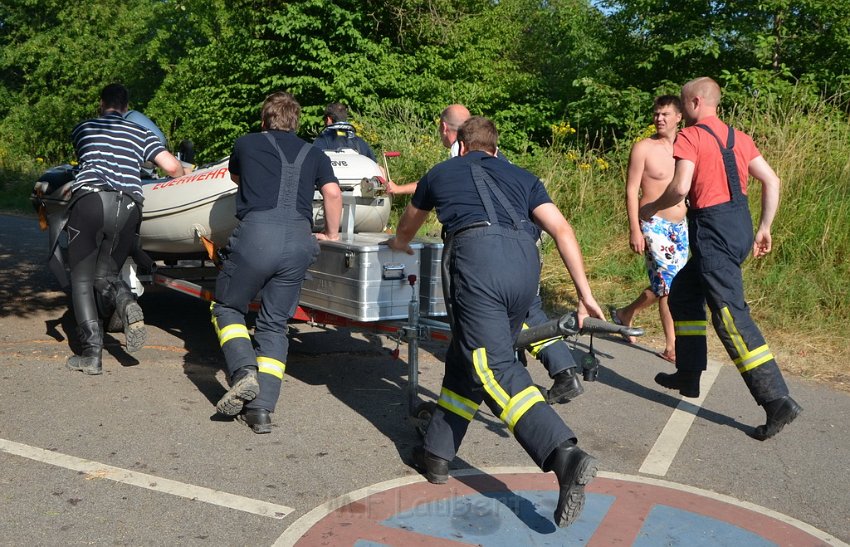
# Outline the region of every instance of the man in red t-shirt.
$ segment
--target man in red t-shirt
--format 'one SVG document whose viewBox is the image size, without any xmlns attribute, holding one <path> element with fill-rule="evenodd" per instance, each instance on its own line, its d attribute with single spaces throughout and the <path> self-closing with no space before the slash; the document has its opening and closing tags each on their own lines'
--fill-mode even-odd
<svg viewBox="0 0 850 547">
<path fill-rule="evenodd" d="M 749 136 L 724 124 L 716 115 L 721 95 L 719 84 L 704 76 L 689 82 L 682 89 L 681 96 L 687 127 L 680 132 L 674 145 L 675 170 L 673 179 L 659 199 L 641 206 L 640 217 L 646 220 L 659 210 L 672 206 L 687 195 L 691 254 L 688 264 L 674 278 L 669 297 L 669 305 L 674 321 L 676 340 L 676 374 L 657 374 L 655 381 L 665 387 L 678 390 L 685 397 L 699 397 L 699 378 L 707 363 L 705 303 L 709 306 L 714 328 L 757 403 L 765 408 L 767 421 L 751 434 L 760 441 L 773 437 L 803 410 L 789 395 L 787 387 L 773 355 L 752 319 L 744 296 L 741 266 L 751 250 L 756 258 L 769 254 L 772 245 L 771 226 L 778 207 L 780 181 Z M 755 237 L 746 194 L 748 174 L 762 183 L 761 217 Z"/>
</svg>

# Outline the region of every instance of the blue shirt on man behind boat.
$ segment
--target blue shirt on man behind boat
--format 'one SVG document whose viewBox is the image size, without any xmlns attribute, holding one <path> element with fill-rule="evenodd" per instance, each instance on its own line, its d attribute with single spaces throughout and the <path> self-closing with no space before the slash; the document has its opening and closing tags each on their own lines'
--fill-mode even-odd
<svg viewBox="0 0 850 547">
<path fill-rule="evenodd" d="M 236 216 L 241 220 L 248 212 L 266 210 L 276 207 L 280 185 L 281 171 L 281 163 L 278 155 L 263 133 L 251 133 L 236 139 L 229 161 L 229 171 L 241 178 L 236 203 Z M 311 146 L 301 169 L 296 206 L 296 210 L 312 221 L 313 215 L 312 204 L 314 191 L 329 183 L 338 183 L 329 157 L 322 151 L 298 137 L 293 131 L 268 131 L 272 135 L 289 162 L 294 162 L 303 144 Z"/>
<path fill-rule="evenodd" d="M 475 162 L 480 164 L 484 172 L 490 176 L 522 219 L 530 219 L 531 212 L 541 204 L 552 202 L 540 179 L 531 173 L 504 160 L 479 151 L 474 151 L 445 161 L 433 167 L 419 182 L 410 204 L 421 210 L 437 209 L 438 218 L 447 233 L 478 222 L 487 221 L 487 215 L 477 191 L 471 173 L 470 165 Z M 493 204 L 500 224 L 513 225 L 509 215 L 493 196 Z"/>
</svg>

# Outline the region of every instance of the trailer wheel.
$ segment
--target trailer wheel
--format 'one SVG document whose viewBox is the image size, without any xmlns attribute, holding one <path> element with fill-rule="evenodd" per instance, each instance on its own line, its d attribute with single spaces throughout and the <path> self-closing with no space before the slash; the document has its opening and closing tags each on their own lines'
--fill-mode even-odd
<svg viewBox="0 0 850 547">
<path fill-rule="evenodd" d="M 416 430 L 420 437 L 424 439 L 428 425 L 436 409 L 436 403 L 432 402 L 423 402 L 416 407 L 413 416 Z"/>
<path fill-rule="evenodd" d="M 436 403 L 432 402 L 423 402 L 416 407 L 414 414 L 415 417 L 422 420 L 429 421 L 433 415 L 436 409 Z"/>
</svg>

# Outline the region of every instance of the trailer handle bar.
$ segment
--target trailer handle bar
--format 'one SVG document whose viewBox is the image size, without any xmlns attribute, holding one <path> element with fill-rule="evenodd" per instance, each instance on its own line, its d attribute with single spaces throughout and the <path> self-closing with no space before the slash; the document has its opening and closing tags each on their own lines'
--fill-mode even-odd
<svg viewBox="0 0 850 547">
<path fill-rule="evenodd" d="M 623 326 L 599 319 L 591 317 L 584 318 L 582 329 L 578 329 L 578 321 L 576 312 L 571 312 L 537 326 L 522 330 L 514 346 L 518 349 L 525 348 L 539 342 L 553 338 L 572 336 L 578 334 L 619 334 L 627 336 L 641 336 L 645 333 L 642 328 Z"/>
</svg>

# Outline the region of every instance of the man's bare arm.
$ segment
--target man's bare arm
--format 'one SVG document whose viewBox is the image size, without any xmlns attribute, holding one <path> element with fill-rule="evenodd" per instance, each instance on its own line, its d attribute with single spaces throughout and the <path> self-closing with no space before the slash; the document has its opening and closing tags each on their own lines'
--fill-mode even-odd
<svg viewBox="0 0 850 547">
<path fill-rule="evenodd" d="M 184 170 L 181 162 L 169 152 L 164 150 L 155 156 L 153 161 L 157 165 L 171 177 L 178 177 L 183 176 Z"/>
<path fill-rule="evenodd" d="M 399 222 L 395 236 L 385 242 L 392 249 L 410 254 L 414 253 L 409 244 L 428 216 L 429 212 L 424 210 L 419 209 L 410 204 L 408 204 Z"/>
<path fill-rule="evenodd" d="M 632 148 L 629 159 L 625 195 L 629 226 L 630 238 L 630 247 L 635 253 L 642 254 L 645 249 L 645 240 L 641 231 L 639 215 L 639 194 L 644 173 L 647 151 L 647 147 L 643 146 L 644 140 L 635 144 Z"/>
<path fill-rule="evenodd" d="M 390 180 L 386 180 L 385 185 L 386 193 L 391 196 L 400 195 L 410 195 L 414 193 L 416 189 L 418 184 L 417 182 L 409 183 L 403 185 L 399 185 Z"/>
<path fill-rule="evenodd" d="M 751 161 L 748 167 L 749 174 L 762 183 L 761 214 L 753 246 L 753 255 L 757 258 L 768 254 L 772 249 L 771 227 L 779 206 L 780 196 L 780 179 L 763 157 L 759 156 Z"/>
<path fill-rule="evenodd" d="M 342 197 L 341 190 L 338 184 L 331 182 L 322 185 L 320 192 L 323 198 L 323 204 L 325 219 L 325 225 L 324 229 L 321 233 L 316 235 L 317 239 L 324 240 L 339 240 L 339 227 L 342 210 Z"/>
</svg>

